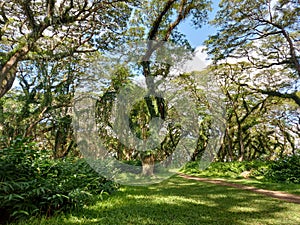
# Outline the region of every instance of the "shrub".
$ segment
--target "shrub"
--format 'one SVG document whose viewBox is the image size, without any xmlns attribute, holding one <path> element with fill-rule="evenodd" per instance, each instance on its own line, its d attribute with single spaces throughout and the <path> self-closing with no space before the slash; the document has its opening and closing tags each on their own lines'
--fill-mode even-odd
<svg viewBox="0 0 300 225">
<path fill-rule="evenodd" d="M 213 162 L 204 170 L 200 170 L 199 167 L 199 163 L 197 162 L 190 162 L 187 164 L 185 166 L 182 170 L 183 172 L 191 174 L 196 174 L 205 176 L 218 177 L 224 177 L 237 178 L 242 177 L 241 174 L 242 173 L 246 171 L 250 171 L 250 177 L 263 176 L 264 174 L 267 170 L 268 166 L 268 162 L 264 162 L 257 160 L 253 161 L 233 162 Z"/>
<path fill-rule="evenodd" d="M 209 165 L 205 170 L 199 170 L 199 162 L 189 162 L 181 171 L 188 174 L 192 174 L 211 177 L 219 177 L 242 178 L 241 174 L 246 171 L 249 171 L 249 177 L 262 178 L 266 181 L 275 182 L 300 184 L 300 155 L 294 155 L 292 156 L 287 156 L 281 159 L 274 161 L 264 161 L 256 160 L 252 161 L 234 162 L 214 162 Z"/>
<path fill-rule="evenodd" d="M 276 182 L 293 183 L 300 184 L 300 155 L 294 155 L 292 156 L 287 156 L 281 159 L 275 161 L 270 164 L 269 168 L 266 172 L 265 176 L 268 180 Z"/>
<path fill-rule="evenodd" d="M 11 143 L 10 147 L 0 150 L 0 211 L 5 212 L 1 215 L 7 215 L 7 219 L 18 219 L 30 216 L 43 215 L 49 216 L 56 212 L 64 211 L 93 202 L 95 198 L 107 193 L 109 194 L 117 188 L 116 184 L 100 176 L 82 159 L 71 158 L 65 159 L 54 160 L 50 158 L 50 153 L 46 151 L 37 149 L 34 143 L 28 142 L 22 138 L 18 138 Z"/>
</svg>

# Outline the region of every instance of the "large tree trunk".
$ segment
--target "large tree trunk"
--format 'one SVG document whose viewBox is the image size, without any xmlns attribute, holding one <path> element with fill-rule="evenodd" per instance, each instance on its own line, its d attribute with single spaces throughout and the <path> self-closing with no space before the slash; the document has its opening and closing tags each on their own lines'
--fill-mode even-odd
<svg viewBox="0 0 300 225">
<path fill-rule="evenodd" d="M 25 45 L 17 51 L 5 62 L 1 62 L 0 67 L 0 98 L 6 94 L 11 88 L 13 84 L 16 77 L 17 65 L 17 64 L 22 58 L 25 55 L 29 52 L 29 47 L 26 45 Z"/>
<path fill-rule="evenodd" d="M 154 166 L 155 162 L 154 155 L 152 154 L 149 155 L 141 157 L 142 165 L 142 175 L 145 176 L 153 176 L 154 174 Z"/>
<path fill-rule="evenodd" d="M 0 98 L 4 96 L 12 87 L 13 84 L 15 80 L 16 74 L 16 66 L 12 67 L 9 72 L 3 72 L 3 66 L 2 68 L 0 67 L 1 70 L 0 75 Z"/>
</svg>

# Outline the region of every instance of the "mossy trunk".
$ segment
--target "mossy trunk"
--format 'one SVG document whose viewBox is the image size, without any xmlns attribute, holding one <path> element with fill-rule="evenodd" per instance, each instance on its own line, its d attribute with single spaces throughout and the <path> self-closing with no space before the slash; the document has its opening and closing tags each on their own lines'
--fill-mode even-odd
<svg viewBox="0 0 300 225">
<path fill-rule="evenodd" d="M 153 176 L 154 174 L 154 170 L 155 160 L 154 155 L 151 154 L 146 156 L 141 157 L 142 165 L 142 175 L 145 176 Z"/>
</svg>

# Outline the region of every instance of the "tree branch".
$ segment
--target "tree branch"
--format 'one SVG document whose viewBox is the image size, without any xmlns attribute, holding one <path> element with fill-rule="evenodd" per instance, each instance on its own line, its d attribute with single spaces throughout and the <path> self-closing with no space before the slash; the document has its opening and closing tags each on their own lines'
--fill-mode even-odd
<svg viewBox="0 0 300 225">
<path fill-rule="evenodd" d="M 0 98 L 11 88 L 15 79 L 16 73 L 16 67 L 19 60 L 25 55 L 29 52 L 29 47 L 26 45 L 25 45 L 17 51 L 11 56 L 9 60 L 7 60 L 1 68 L 0 79 Z"/>
<path fill-rule="evenodd" d="M 289 45 L 290 53 L 292 59 L 296 70 L 297 70 L 298 75 L 300 78 L 300 63 L 299 63 L 295 48 L 292 39 L 290 37 L 288 32 L 282 26 L 271 21 L 269 21 L 264 19 L 260 19 L 257 21 L 264 22 L 265 22 L 281 30 L 281 31 L 283 35 L 287 41 Z"/>
<path fill-rule="evenodd" d="M 153 23 L 150 31 L 148 35 L 148 39 L 151 40 L 157 39 L 156 38 L 156 36 L 159 30 L 159 27 L 161 23 L 163 18 L 171 8 L 172 4 L 177 0 L 168 0 L 165 5 L 163 10 L 162 11 Z"/>
<path fill-rule="evenodd" d="M 300 98 L 297 94 L 297 92 L 289 93 L 291 94 L 287 93 L 281 93 L 277 91 L 271 90 L 257 90 L 259 91 L 263 94 L 265 94 L 271 96 L 294 100 L 295 103 L 300 106 Z"/>
<path fill-rule="evenodd" d="M 31 1 L 32 0 L 27 0 L 23 2 L 22 3 L 22 7 L 25 14 L 28 20 L 29 24 L 31 28 L 31 29 L 35 29 L 36 27 L 36 22 L 34 18 L 33 12 L 30 7 Z"/>
</svg>

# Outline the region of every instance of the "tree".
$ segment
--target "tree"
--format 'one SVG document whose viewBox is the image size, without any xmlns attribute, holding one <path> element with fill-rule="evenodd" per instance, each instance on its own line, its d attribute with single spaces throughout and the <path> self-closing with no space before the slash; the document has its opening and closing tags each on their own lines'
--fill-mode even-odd
<svg viewBox="0 0 300 225">
<path fill-rule="evenodd" d="M 207 12 L 210 8 L 210 2 L 199 0 L 195 1 L 175 0 L 170 0 L 162 1 L 152 0 L 150 1 L 144 1 L 136 7 L 130 22 L 130 27 L 127 34 L 133 42 L 138 41 L 145 40 L 144 43 L 148 42 L 146 46 L 142 46 L 143 50 L 141 61 L 134 65 L 134 71 L 130 70 L 131 76 L 139 71 L 145 77 L 148 93 L 145 94 L 145 98 L 135 104 L 131 110 L 130 121 L 130 128 L 140 140 L 146 141 L 150 135 L 149 124 L 154 119 L 158 118 L 165 120 L 167 115 L 173 112 L 167 107 L 167 103 L 156 91 L 159 82 L 159 78 L 166 78 L 170 80 L 175 77 L 170 71 L 172 64 L 152 61 L 152 56 L 161 54 L 160 50 L 166 49 L 165 43 L 171 43 L 192 50 L 185 38 L 184 35 L 178 32 L 177 28 L 180 23 L 189 17 L 191 17 L 195 27 L 200 27 L 207 20 Z M 116 138 L 110 137 L 109 133 L 101 128 L 112 127 L 108 122 L 111 111 L 111 107 L 116 95 L 119 94 L 117 85 L 124 84 L 130 89 L 130 83 L 128 79 L 130 76 L 126 71 L 126 79 L 119 73 L 120 76 L 114 76 L 108 84 L 109 88 L 101 94 L 97 103 L 98 121 L 100 129 L 99 135 L 103 138 L 107 138 L 107 148 L 116 151 L 116 157 L 120 160 L 139 160 L 142 164 L 142 174 L 148 176 L 154 175 L 154 163 L 158 161 L 162 161 L 171 155 L 179 141 L 180 137 L 180 128 L 177 126 L 168 127 L 168 133 L 165 138 L 155 150 L 146 149 L 147 147 L 141 152 L 136 153 L 129 148 L 121 144 Z M 129 54 L 137 54 L 130 46 L 131 43 L 124 42 L 123 46 L 128 46 Z M 126 135 L 126 129 L 122 134 Z M 182 58 L 185 54 L 181 52 Z M 122 124 L 122 120 L 118 122 Z M 170 58 L 170 55 L 165 56 Z"/>
<path fill-rule="evenodd" d="M 75 83 L 80 73 L 77 69 L 77 63 L 74 58 L 65 58 L 58 62 L 54 61 L 44 62 L 41 61 L 22 63 L 18 75 L 19 83 L 19 87 L 12 90 L 1 99 L 1 104 L 3 108 L 2 115 L 2 120 L 0 124 L 2 126 L 1 135 L 3 138 L 7 138 L 6 145 L 10 145 L 10 140 L 14 140 L 18 137 L 27 138 L 38 143 L 42 148 L 53 149 L 53 157 L 62 157 L 69 153 L 74 146 L 71 123 L 71 110 L 74 93 Z M 34 77 L 32 75 L 34 70 Z"/>
<path fill-rule="evenodd" d="M 157 73 L 157 69 L 159 68 L 160 74 L 167 77 L 170 76 L 169 70 L 171 65 L 164 65 L 151 62 L 150 58 L 154 54 L 156 50 L 160 48 L 163 42 L 169 41 L 182 46 L 190 47 L 184 36 L 177 29 L 179 24 L 189 17 L 192 19 L 193 24 L 196 28 L 200 28 L 202 24 L 206 22 L 207 18 L 207 11 L 211 9 L 210 6 L 211 2 L 204 0 L 196 0 L 192 1 L 180 0 L 170 0 L 162 1 L 153 0 L 149 1 L 144 1 L 140 8 L 135 11 L 135 16 L 131 23 L 134 25 L 138 23 L 141 25 L 137 29 L 135 25 L 129 32 L 137 35 L 151 41 L 148 45 L 141 62 L 142 72 L 146 80 L 146 84 L 150 94 L 156 100 L 153 102 L 150 95 L 148 101 L 146 100 L 148 111 L 150 114 L 149 122 L 153 118 L 157 116 L 154 109 L 155 105 L 160 105 L 161 99 L 155 97 L 155 83 L 154 78 Z M 146 174 L 152 175 L 154 166 L 155 158 L 151 152 L 150 153 L 142 156 L 141 159 L 143 167 L 143 173 Z M 166 112 L 163 110 L 159 112 L 160 117 L 163 118 Z M 142 18 L 142 24 L 139 23 Z"/>
<path fill-rule="evenodd" d="M 219 151 L 217 158 L 218 161 L 251 160 L 259 158 L 264 159 L 273 159 L 288 154 L 295 151 L 295 147 L 290 140 L 294 140 L 297 135 L 295 130 L 291 131 L 291 121 L 293 117 L 298 115 L 293 112 L 286 113 L 284 109 L 289 105 L 291 106 L 291 102 L 281 98 L 263 95 L 261 92 L 252 90 L 247 86 L 239 84 L 240 80 L 246 81 L 250 79 L 245 74 L 240 72 L 240 65 L 226 63 L 221 65 L 213 66 L 210 68 L 215 75 L 215 79 L 217 79 L 226 97 L 227 113 L 226 117 L 227 121 L 227 125 L 223 142 Z"/>
<path fill-rule="evenodd" d="M 26 0 L 19 1 L 15 0 L 10 1 L 5 0 L 0 3 L 0 44 L 1 48 L 0 59 L 0 98 L 9 91 L 12 86 L 19 68 L 20 62 L 30 60 L 45 59 L 58 60 L 70 56 L 93 51 L 109 49 L 117 39 L 121 37 L 123 31 L 125 30 L 127 21 L 130 15 L 129 1 L 123 0 L 112 1 L 66 0 L 61 1 L 55 0 L 42 0 L 38 1 Z"/>
<path fill-rule="evenodd" d="M 210 37 L 206 42 L 207 48 L 215 63 L 220 63 L 225 60 L 230 60 L 236 63 L 243 63 L 240 72 L 251 74 L 251 81 L 247 85 L 263 94 L 285 98 L 290 98 L 300 105 L 300 100 L 297 94 L 297 81 L 300 76 L 300 34 L 299 30 L 300 22 L 300 9 L 299 2 L 295 0 L 288 1 L 284 0 L 275 1 L 267 0 L 252 1 L 250 0 L 235 0 L 233 1 L 221 1 L 220 6 L 220 10 L 212 24 L 216 25 L 219 29 L 218 33 Z"/>
<path fill-rule="evenodd" d="M 293 113 L 283 119 L 285 114 L 282 110 L 293 101 L 299 106 L 298 81 L 300 74 L 299 60 L 300 56 L 300 40 L 299 25 L 300 10 L 298 2 L 281 0 L 277 1 L 263 0 L 256 1 L 244 0 L 237 0 L 233 1 L 221 1 L 220 9 L 212 23 L 219 28 L 217 34 L 210 37 L 206 42 L 207 49 L 213 60 L 214 66 L 211 68 L 221 82 L 227 97 L 228 109 L 228 125 L 226 131 L 225 139 L 219 154 L 221 160 L 225 158 L 245 160 L 259 157 L 263 157 L 268 159 L 281 156 L 295 151 L 294 141 L 297 134 L 291 130 L 291 118 L 296 118 L 296 114 Z"/>
</svg>

